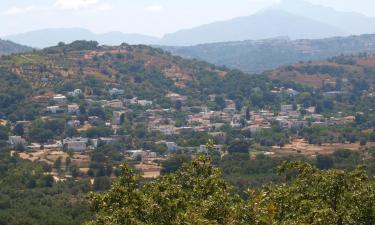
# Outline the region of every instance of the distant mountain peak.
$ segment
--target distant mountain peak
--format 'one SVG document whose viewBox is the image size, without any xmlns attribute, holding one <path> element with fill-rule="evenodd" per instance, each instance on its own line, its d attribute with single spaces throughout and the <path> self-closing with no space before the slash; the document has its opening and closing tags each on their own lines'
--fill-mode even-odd
<svg viewBox="0 0 375 225">
<path fill-rule="evenodd" d="M 331 7 L 322 5 L 315 4 L 307 1 L 301 0 L 282 0 L 277 4 L 269 8 L 272 9 L 277 9 L 286 11 L 291 13 L 297 15 L 303 16 L 307 18 L 313 19 L 322 23 L 328 24 L 336 27 L 344 31 L 349 34 L 356 35 L 372 33 L 375 33 L 375 18 L 372 18 L 357 12 L 345 12 L 339 11 Z"/>
</svg>

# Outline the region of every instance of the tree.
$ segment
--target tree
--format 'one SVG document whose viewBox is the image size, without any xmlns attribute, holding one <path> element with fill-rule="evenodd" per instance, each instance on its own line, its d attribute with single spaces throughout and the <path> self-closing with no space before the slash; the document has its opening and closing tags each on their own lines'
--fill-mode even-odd
<svg viewBox="0 0 375 225">
<path fill-rule="evenodd" d="M 125 114 L 123 114 L 125 113 L 121 114 L 120 119 L 120 125 L 123 125 L 125 122 Z"/>
<path fill-rule="evenodd" d="M 69 170 L 73 178 L 75 178 L 81 175 L 81 173 L 78 167 L 74 165 L 73 165 L 71 166 L 70 166 Z"/>
<path fill-rule="evenodd" d="M 67 129 L 65 133 L 65 136 L 69 137 L 73 137 L 78 135 L 79 133 L 76 128 L 72 127 L 71 127 L 67 128 Z"/>
<path fill-rule="evenodd" d="M 251 107 L 247 107 L 246 110 L 245 116 L 246 120 L 250 121 L 249 120 L 251 119 L 250 108 Z"/>
<path fill-rule="evenodd" d="M 79 108 L 79 112 L 82 116 L 83 115 L 87 113 L 86 107 L 84 105 L 80 105 Z"/>
<path fill-rule="evenodd" d="M 107 137 L 113 134 L 113 132 L 111 128 L 107 127 L 93 127 L 89 129 L 86 132 L 87 137 L 92 138 Z"/>
<path fill-rule="evenodd" d="M 59 171 L 60 171 L 62 162 L 62 158 L 60 156 L 54 163 L 54 168 Z"/>
<path fill-rule="evenodd" d="M 99 191 L 107 190 L 111 185 L 111 181 L 109 177 L 101 176 L 103 177 L 96 177 L 94 180 L 94 185 L 93 183 L 94 190 Z"/>
<path fill-rule="evenodd" d="M 29 139 L 33 141 L 35 141 L 41 143 L 45 143 L 49 140 L 53 138 L 54 135 L 53 132 L 47 129 L 39 128 L 32 128 L 29 132 Z"/>
<path fill-rule="evenodd" d="M 71 158 L 69 157 L 67 157 L 65 161 L 65 166 L 67 171 L 71 163 Z"/>
<path fill-rule="evenodd" d="M 24 152 L 26 149 L 24 145 L 25 144 L 19 143 L 17 145 L 16 143 L 15 150 L 18 152 Z"/>
<path fill-rule="evenodd" d="M 331 156 L 322 155 L 318 155 L 316 159 L 316 164 L 317 168 L 322 169 L 329 169 L 333 167 L 333 160 Z"/>
<path fill-rule="evenodd" d="M 8 140 L 9 139 L 8 132 L 4 129 L 0 129 L 0 140 Z"/>
<path fill-rule="evenodd" d="M 16 124 L 13 130 L 14 133 L 18 136 L 23 136 L 24 134 L 24 127 L 22 123 L 17 123 L 19 124 Z"/>
<path fill-rule="evenodd" d="M 182 102 L 179 100 L 178 99 L 175 103 L 175 109 L 178 111 L 180 111 L 182 107 Z"/>
<path fill-rule="evenodd" d="M 101 119 L 105 119 L 106 116 L 105 113 L 104 109 L 100 106 L 96 106 L 91 108 L 90 108 L 88 113 L 90 117 L 91 116 L 97 116 L 101 118 Z"/>
<path fill-rule="evenodd" d="M 226 107 L 226 103 L 224 98 L 221 96 L 216 96 L 215 98 L 215 102 L 220 110 L 222 110 Z"/>
<path fill-rule="evenodd" d="M 350 172 L 346 172 L 341 170 L 332 170 L 322 171 L 306 163 L 296 162 L 290 163 L 283 163 L 279 171 L 282 174 L 286 175 L 286 180 L 291 185 L 281 185 L 273 189 L 269 197 L 271 203 L 277 209 L 274 217 L 278 224 L 332 224 L 336 225 L 353 224 L 375 224 L 375 189 L 374 182 L 370 182 L 367 174 L 362 166 Z M 294 176 L 289 176 L 292 174 L 298 174 Z"/>
<path fill-rule="evenodd" d="M 191 161 L 191 157 L 187 155 L 176 155 L 171 157 L 170 157 L 162 163 L 162 168 L 161 173 L 163 174 L 172 173 L 180 169 L 184 163 L 188 163 Z"/>
<path fill-rule="evenodd" d="M 201 157 L 194 161 L 191 166 L 184 166 L 181 171 L 161 177 L 155 182 L 151 182 L 142 186 L 138 186 L 138 178 L 128 166 L 124 165 L 121 167 L 122 173 L 118 180 L 109 191 L 103 194 L 91 194 L 92 209 L 97 212 L 96 219 L 88 224 L 153 224 L 157 225 L 182 224 L 246 224 L 240 222 L 245 213 L 245 208 L 241 209 L 239 204 L 243 201 L 237 196 L 230 195 L 230 187 L 220 176 L 220 172 L 212 166 L 208 158 Z"/>
<path fill-rule="evenodd" d="M 236 141 L 230 145 L 228 149 L 229 153 L 247 153 L 249 152 L 249 148 L 250 146 L 248 142 L 244 141 Z"/>
<path fill-rule="evenodd" d="M 47 187 L 52 187 L 54 183 L 54 179 L 53 176 L 49 175 L 47 175 L 44 179 L 44 186 Z"/>
<path fill-rule="evenodd" d="M 209 158 L 200 156 L 189 165 L 185 165 L 180 171 L 160 177 L 154 181 L 140 185 L 139 179 L 127 165 L 121 166 L 121 175 L 118 181 L 114 183 L 109 191 L 101 194 L 91 194 L 92 209 L 96 212 L 96 219 L 86 224 L 92 225 L 145 224 L 163 225 L 192 224 L 234 224 L 243 225 L 247 224 L 262 225 L 302 224 L 327 225 L 352 225 L 359 224 L 370 225 L 375 224 L 375 183 L 369 179 L 363 167 L 358 168 L 350 172 L 339 170 L 320 170 L 306 163 L 298 162 L 283 162 L 279 169 L 279 174 L 285 176 L 285 183 L 275 186 L 268 186 L 256 191 L 250 190 L 247 200 L 242 199 L 231 191 L 231 187 L 222 179 L 219 170 L 213 167 Z"/>
<path fill-rule="evenodd" d="M 243 107 L 243 103 L 242 99 L 236 99 L 235 102 L 235 107 L 237 111 L 241 111 L 242 107 Z"/>
</svg>

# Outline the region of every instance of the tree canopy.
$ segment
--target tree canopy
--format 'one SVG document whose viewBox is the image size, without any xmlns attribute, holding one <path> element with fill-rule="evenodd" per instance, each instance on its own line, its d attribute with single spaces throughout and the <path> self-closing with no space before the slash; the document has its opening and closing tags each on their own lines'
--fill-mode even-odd
<svg viewBox="0 0 375 225">
<path fill-rule="evenodd" d="M 375 224 L 375 187 L 374 182 L 370 181 L 363 167 L 347 172 L 340 170 L 320 170 L 306 163 L 298 162 L 284 162 L 279 169 L 280 175 L 285 176 L 285 183 L 278 185 L 271 185 L 255 191 L 249 189 L 246 201 L 233 193 L 231 186 L 222 179 L 220 171 L 211 164 L 211 160 L 205 156 L 200 156 L 189 164 L 185 164 L 182 169 L 174 173 L 162 176 L 154 181 L 140 184 L 138 178 L 127 165 L 122 165 L 122 175 L 109 191 L 99 194 L 91 194 L 92 209 L 96 212 L 96 219 L 86 224 L 218 224 L 257 224 L 261 225 L 274 224 L 338 224 Z"/>
</svg>

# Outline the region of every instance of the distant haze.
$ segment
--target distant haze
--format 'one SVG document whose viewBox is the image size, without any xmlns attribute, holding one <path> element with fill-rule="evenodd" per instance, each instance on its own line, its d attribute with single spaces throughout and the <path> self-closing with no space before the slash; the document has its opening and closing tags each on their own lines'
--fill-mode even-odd
<svg viewBox="0 0 375 225">
<path fill-rule="evenodd" d="M 121 1 L 117 0 L 46 0 L 26 1 L 16 0 L 6 3 L 0 2 L 1 9 L 5 9 L 0 15 L 0 25 L 4 34 L 17 33 L 13 35 L 3 35 L 2 38 L 26 45 L 40 48 L 55 45 L 60 41 L 69 42 L 76 40 L 95 40 L 103 44 L 115 45 L 125 42 L 132 44 L 172 45 L 176 46 L 231 41 L 255 40 L 279 37 L 288 37 L 292 39 L 311 39 L 375 33 L 375 19 L 368 15 L 375 15 L 375 2 L 366 0 L 356 0 L 356 7 L 348 0 L 333 0 L 329 1 L 311 0 L 307 1 L 297 0 L 239 0 L 235 3 L 222 0 L 188 1 L 154 0 Z M 357 7 L 366 4 L 374 7 L 370 10 L 366 7 Z M 358 12 L 343 12 L 357 9 Z M 77 28 L 62 28 L 58 27 L 79 27 Z"/>
</svg>

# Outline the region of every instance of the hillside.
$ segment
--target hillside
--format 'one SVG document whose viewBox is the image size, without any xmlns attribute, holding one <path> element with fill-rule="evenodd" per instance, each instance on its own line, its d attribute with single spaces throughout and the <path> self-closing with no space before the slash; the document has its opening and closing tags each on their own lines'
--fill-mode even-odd
<svg viewBox="0 0 375 225">
<path fill-rule="evenodd" d="M 365 54 L 361 54 L 357 56 L 338 56 L 325 61 L 320 61 L 308 62 L 285 66 L 279 68 L 267 73 L 271 79 L 287 80 L 312 86 L 320 88 L 326 88 L 337 91 L 355 91 L 363 88 L 373 90 L 375 87 L 375 78 L 373 75 L 375 71 L 375 56 L 368 56 Z"/>
<path fill-rule="evenodd" d="M 224 65 L 231 68 L 236 68 L 244 71 L 256 73 L 275 68 L 282 65 L 297 63 L 301 61 L 318 60 L 322 60 L 342 54 L 355 54 L 363 52 L 375 53 L 375 35 L 363 35 L 359 36 L 355 36 L 310 40 L 305 39 L 303 40 L 277 39 L 272 39 L 256 41 L 228 42 L 221 43 L 207 44 L 188 47 L 162 47 L 166 50 L 178 55 L 185 57 L 201 59 L 217 65 Z"/>
<path fill-rule="evenodd" d="M 6 55 L 15 53 L 28 52 L 32 51 L 32 48 L 26 46 L 20 45 L 10 41 L 2 40 L 0 38 L 0 55 Z"/>
<path fill-rule="evenodd" d="M 123 45 L 115 47 L 98 46 L 97 42 L 76 41 L 69 45 L 49 48 L 39 51 L 11 56 L 3 56 L 0 65 L 0 69 L 16 75 L 23 80 L 32 85 L 35 95 L 52 92 L 63 93 L 79 88 L 90 93 L 101 95 L 103 89 L 120 88 L 125 89 L 125 95 L 129 97 L 134 96 L 144 99 L 153 100 L 160 104 L 166 100 L 165 95 L 169 92 L 175 92 L 191 97 L 193 102 L 205 101 L 208 94 L 224 94 L 234 96 L 249 96 L 253 87 L 262 87 L 262 91 L 268 92 L 266 78 L 251 76 L 238 71 L 223 69 L 204 62 L 185 59 L 171 55 L 161 50 L 145 46 L 137 46 Z"/>
</svg>

